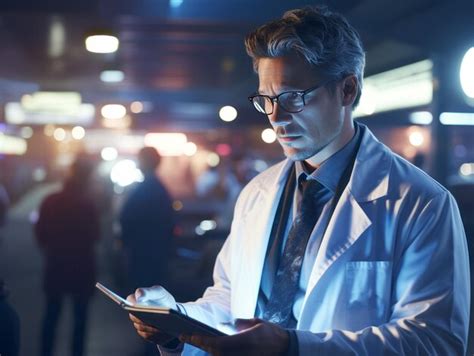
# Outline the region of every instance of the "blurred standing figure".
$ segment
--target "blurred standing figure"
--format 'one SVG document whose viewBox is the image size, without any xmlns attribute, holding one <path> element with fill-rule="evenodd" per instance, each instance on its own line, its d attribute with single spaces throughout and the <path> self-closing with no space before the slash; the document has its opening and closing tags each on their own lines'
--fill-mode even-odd
<svg viewBox="0 0 474 356">
<path fill-rule="evenodd" d="M 62 191 L 52 194 L 45 199 L 41 205 L 38 221 L 35 228 L 36 237 L 45 259 L 44 288 L 46 295 L 46 309 L 43 321 L 41 351 L 42 356 L 53 355 L 54 341 L 58 322 L 64 299 L 67 295 L 72 297 L 74 310 L 74 324 L 71 347 L 72 355 L 77 356 L 83 355 L 84 351 L 88 304 L 94 290 L 96 272 L 94 252 L 94 245 L 100 235 L 100 227 L 99 214 L 89 191 L 89 181 L 94 168 L 92 162 L 85 157 L 78 157 L 71 167 L 69 175 L 64 184 Z"/>
<path fill-rule="evenodd" d="M 9 205 L 10 201 L 7 193 L 5 189 L 1 183 L 0 184 L 0 244 L 1 242 L 2 237 L 1 232 L 1 230 L 4 226 L 6 222 Z"/>
<path fill-rule="evenodd" d="M 166 284 L 168 258 L 171 245 L 175 219 L 170 196 L 166 189 L 155 174 L 162 158 L 154 147 L 143 147 L 138 154 L 139 165 L 144 177 L 144 181 L 138 184 L 125 202 L 120 215 L 121 237 L 126 255 L 130 286 L 134 289 L 140 286 L 151 286 L 155 284 Z"/>
</svg>

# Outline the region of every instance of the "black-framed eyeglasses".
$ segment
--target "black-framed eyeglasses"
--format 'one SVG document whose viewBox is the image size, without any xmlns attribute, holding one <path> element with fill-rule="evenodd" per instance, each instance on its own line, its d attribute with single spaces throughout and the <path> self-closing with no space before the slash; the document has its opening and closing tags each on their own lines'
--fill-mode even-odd
<svg viewBox="0 0 474 356">
<path fill-rule="evenodd" d="M 305 100 L 305 96 L 311 92 L 316 90 L 326 85 L 329 82 L 325 82 L 305 90 L 301 91 L 289 91 L 283 92 L 278 95 L 274 96 L 263 95 L 257 94 L 249 96 L 248 98 L 253 104 L 257 111 L 263 114 L 267 115 L 271 115 L 273 112 L 275 102 L 278 102 L 279 106 L 284 110 L 290 113 L 296 113 L 301 112 L 306 104 Z"/>
</svg>

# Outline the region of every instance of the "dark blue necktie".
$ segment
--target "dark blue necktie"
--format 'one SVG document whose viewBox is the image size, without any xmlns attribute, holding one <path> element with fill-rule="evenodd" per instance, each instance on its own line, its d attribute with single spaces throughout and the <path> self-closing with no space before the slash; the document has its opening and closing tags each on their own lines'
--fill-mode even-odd
<svg viewBox="0 0 474 356">
<path fill-rule="evenodd" d="M 262 318 L 283 327 L 292 327 L 294 322 L 292 315 L 292 309 L 299 286 L 299 282 L 302 264 L 308 240 L 327 200 L 327 189 L 317 181 L 313 179 L 308 179 L 302 182 L 302 198 L 299 210 L 292 224 L 278 267 L 270 296 Z"/>
</svg>

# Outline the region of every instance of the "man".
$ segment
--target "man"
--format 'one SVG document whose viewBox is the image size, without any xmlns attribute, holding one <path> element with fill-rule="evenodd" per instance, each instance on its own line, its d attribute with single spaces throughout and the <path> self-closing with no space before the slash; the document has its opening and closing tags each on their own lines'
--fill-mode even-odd
<svg viewBox="0 0 474 356">
<path fill-rule="evenodd" d="M 213 285 L 194 303 L 176 304 L 170 294 L 158 287 L 139 289 L 128 299 L 135 302 L 151 301 L 178 308 L 189 315 L 215 327 L 220 323 L 235 319 L 239 334 L 212 338 L 197 335 L 183 335 L 180 339 L 186 346 L 131 317 L 140 336 L 161 345 L 161 353 L 191 352 L 190 343 L 215 355 L 436 355 L 462 355 L 466 349 L 469 314 L 469 275 L 466 242 L 456 203 L 448 191 L 425 174 L 378 142 L 367 127 L 353 122 L 352 110 L 360 98 L 365 57 L 359 36 L 343 17 L 324 8 L 306 8 L 287 12 L 282 18 L 261 27 L 247 37 L 246 46 L 259 78 L 258 92 L 250 98 L 258 111 L 267 115 L 287 158 L 258 176 L 245 187 L 236 205 L 231 232 L 216 260 Z M 314 218 L 309 230 L 305 223 Z"/>
<path fill-rule="evenodd" d="M 100 237 L 100 214 L 92 197 L 91 186 L 91 178 L 94 171 L 94 164 L 87 155 L 79 155 L 73 163 L 61 191 L 50 194 L 42 202 L 39 211 L 39 218 L 34 228 L 38 244 L 44 257 L 45 265 L 43 285 L 46 297 L 46 306 L 42 322 L 41 341 L 41 356 L 48 356 L 53 355 L 57 331 L 63 306 L 66 298 L 71 298 L 74 318 L 71 342 L 71 356 L 81 356 L 85 353 L 89 304 L 93 294 L 96 277 L 95 246 Z"/>
<path fill-rule="evenodd" d="M 138 154 L 139 166 L 144 176 L 144 180 L 136 186 L 124 204 L 120 215 L 121 237 L 127 258 L 129 281 L 133 289 L 142 286 L 157 284 L 166 285 L 167 269 L 174 225 L 174 212 L 172 208 L 171 198 L 168 192 L 156 175 L 156 171 L 162 158 L 154 147 L 143 147 Z"/>
</svg>

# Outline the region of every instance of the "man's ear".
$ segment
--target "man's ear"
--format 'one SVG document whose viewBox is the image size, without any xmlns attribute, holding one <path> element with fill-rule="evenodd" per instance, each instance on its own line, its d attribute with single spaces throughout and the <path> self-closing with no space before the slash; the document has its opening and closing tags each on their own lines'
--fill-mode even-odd
<svg viewBox="0 0 474 356">
<path fill-rule="evenodd" d="M 343 79 L 342 85 L 343 95 L 342 99 L 343 101 L 343 106 L 352 106 L 356 98 L 358 91 L 358 81 L 356 76 L 354 75 L 349 75 Z"/>
</svg>

